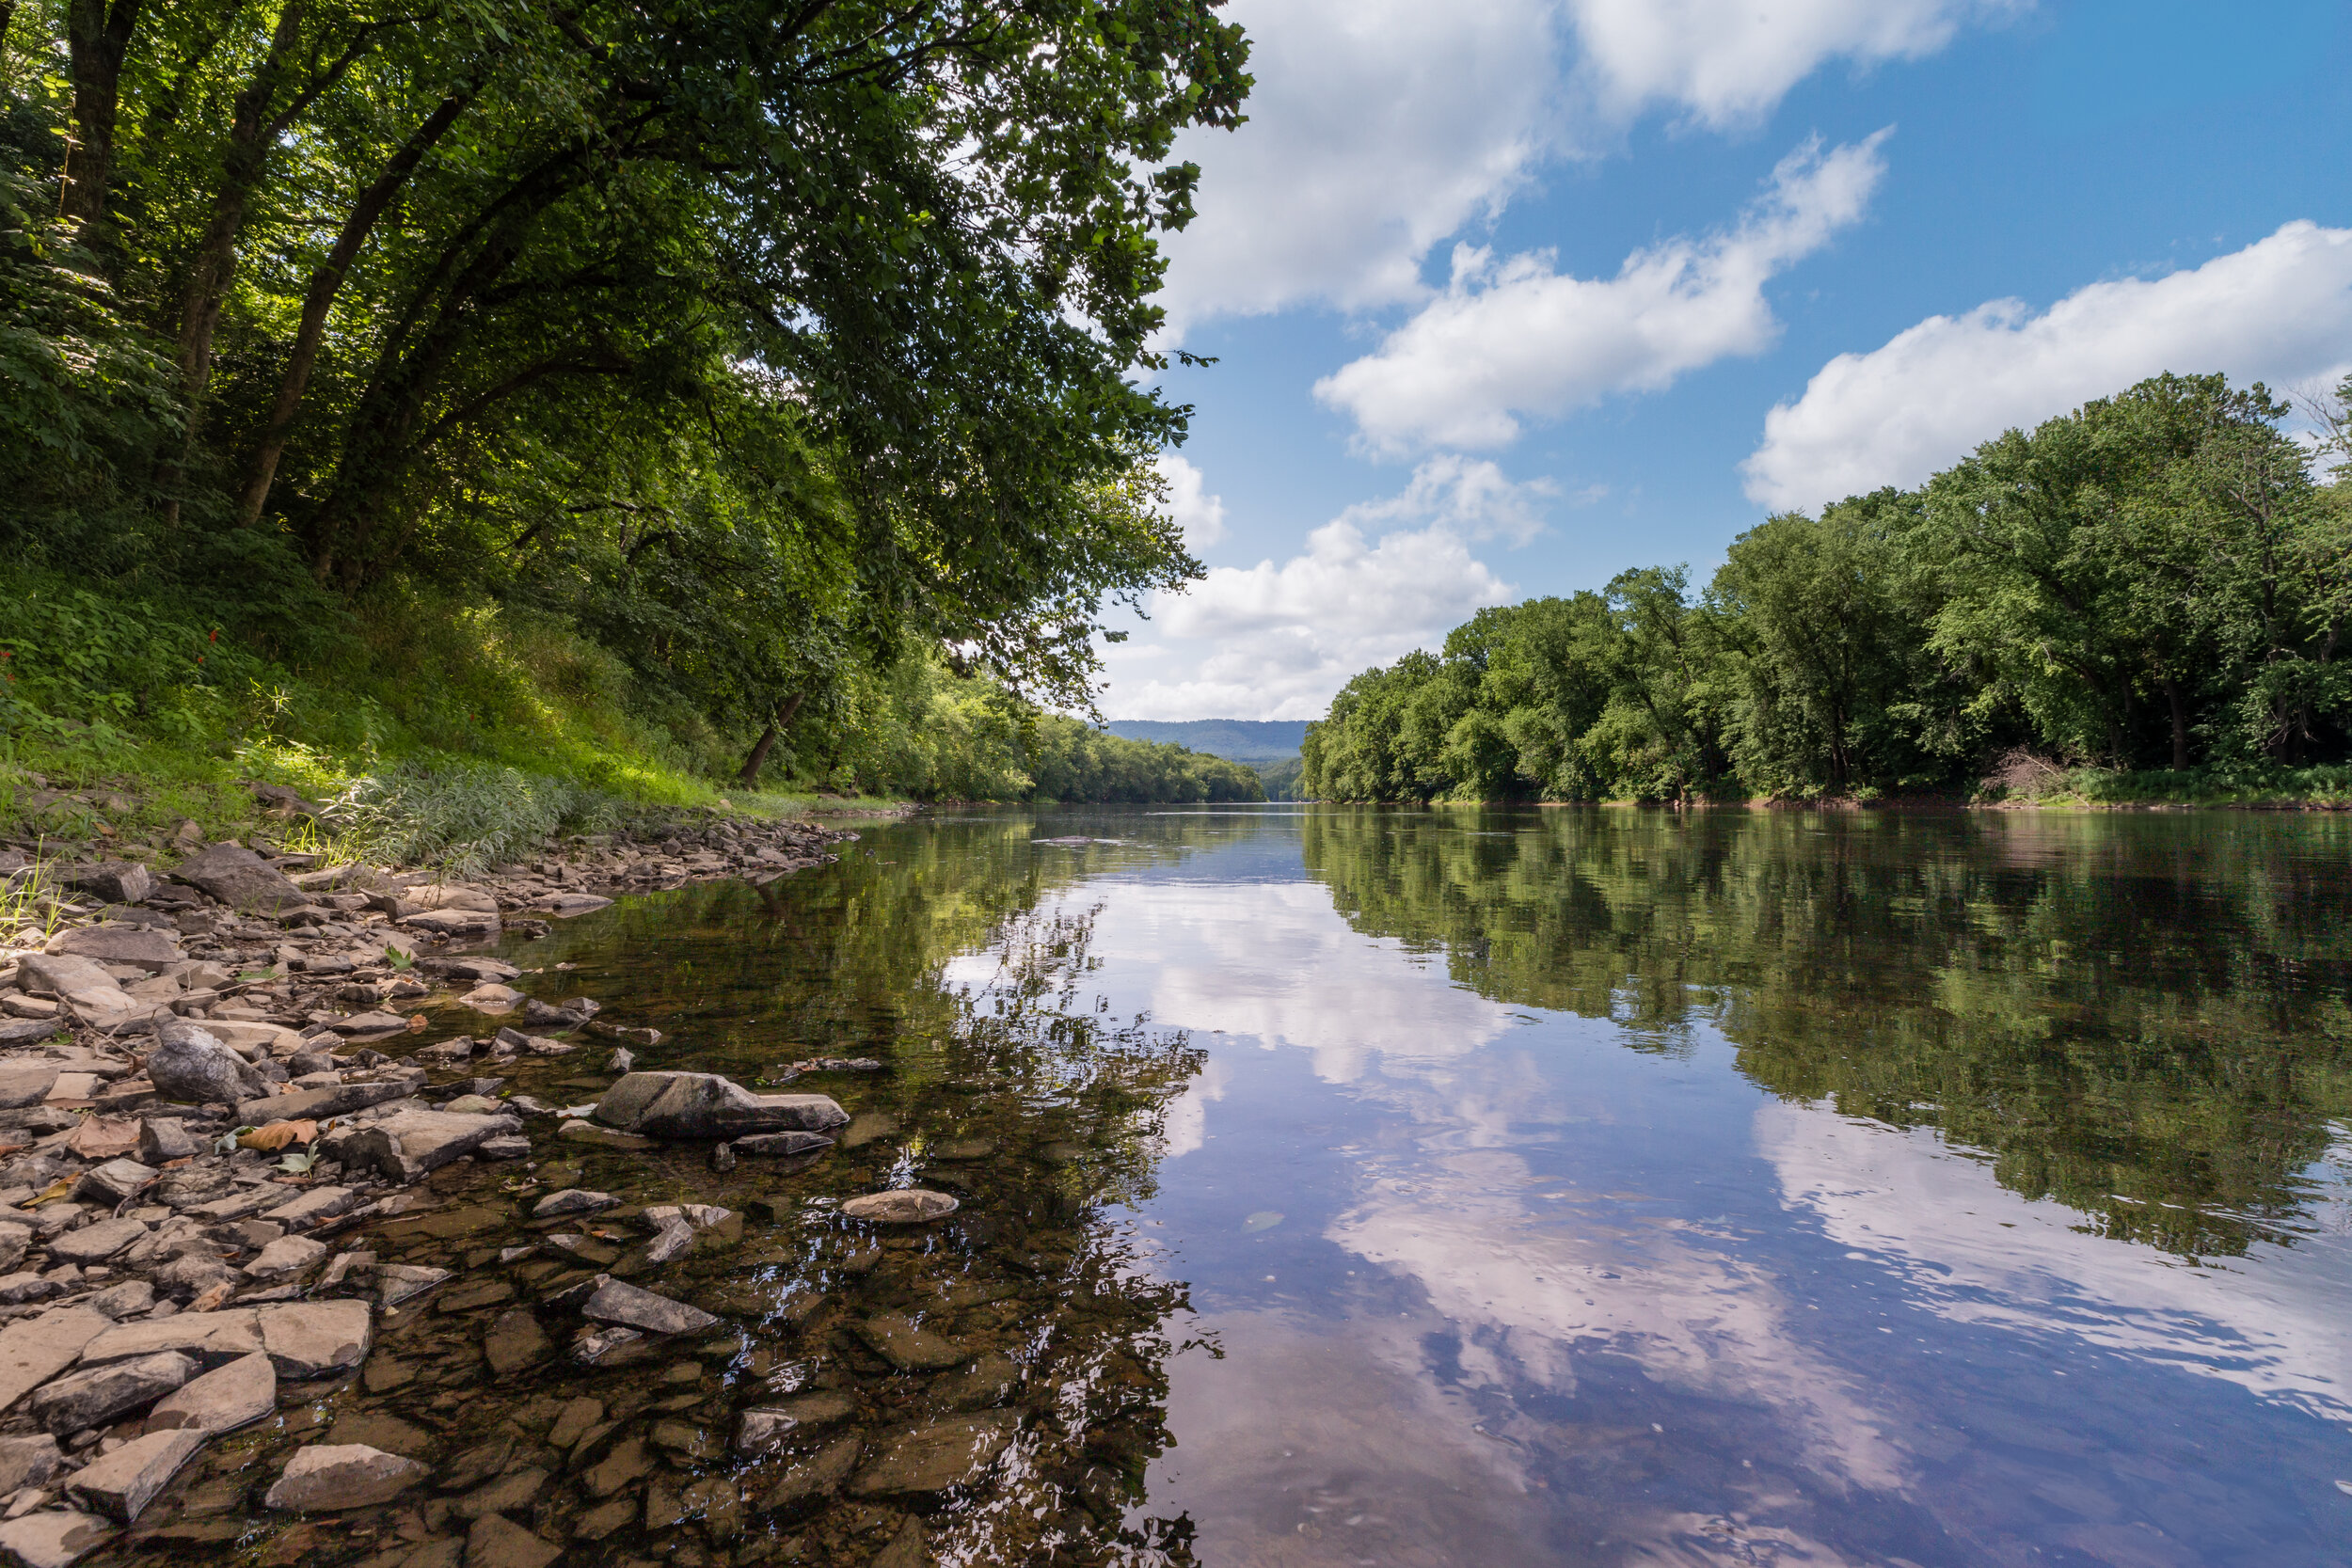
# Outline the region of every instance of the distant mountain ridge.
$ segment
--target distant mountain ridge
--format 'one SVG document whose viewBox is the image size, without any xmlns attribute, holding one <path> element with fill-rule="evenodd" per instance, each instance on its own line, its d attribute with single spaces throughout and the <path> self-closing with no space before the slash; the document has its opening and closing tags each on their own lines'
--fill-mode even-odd
<svg viewBox="0 0 2352 1568">
<path fill-rule="evenodd" d="M 1132 739 L 1178 744 L 1198 752 L 1247 764 L 1273 763 L 1298 759 L 1308 721 L 1267 721 L 1209 720 L 1184 721 L 1112 720 L 1105 726 L 1112 734 Z"/>
</svg>

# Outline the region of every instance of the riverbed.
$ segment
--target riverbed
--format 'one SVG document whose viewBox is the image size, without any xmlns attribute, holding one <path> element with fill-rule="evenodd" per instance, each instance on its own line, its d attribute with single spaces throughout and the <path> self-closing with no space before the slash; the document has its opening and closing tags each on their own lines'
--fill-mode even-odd
<svg viewBox="0 0 2352 1568">
<path fill-rule="evenodd" d="M 224 1444 L 111 1559 L 153 1553 L 433 1567 L 487 1510 L 585 1562 L 1408 1564 L 2341 1564 L 2352 1529 L 2352 830 L 2332 816 L 1389 810 L 1279 806 L 954 811 L 865 828 L 834 863 L 782 879 L 647 895 L 498 947 L 532 995 L 592 997 L 609 1022 L 663 1032 L 636 1062 L 834 1095 L 853 1118 L 832 1150 L 793 1162 L 561 1145 L 535 1120 L 532 1163 L 448 1166 L 364 1244 L 459 1277 L 381 1323 L 365 1370 Z M 325 1439 L 407 1453 L 436 1467 L 431 1487 L 345 1524 L 262 1518 L 249 1499 L 291 1445 Z M 594 1366 L 571 1354 L 546 1298 L 613 1265 L 723 1323 Z M 733 1214 L 675 1262 L 633 1264 L 638 1207 L 701 1203 Z M 841 1215 L 844 1198 L 906 1185 L 956 1196 L 949 1220 L 881 1234 Z M 497 1092 L 578 1102 L 608 1085 L 601 1051 L 518 1065 Z M 628 1208 L 558 1227 L 528 1221 L 535 1196 L 568 1186 L 613 1193 Z M 765 1452 L 743 1451 L 745 1411 L 803 1412 Z M 424 1038 L 483 1026 L 444 1002 Z M 962 1433 L 953 1461 L 916 1474 L 939 1433 Z M 871 1058 L 881 1070 L 790 1069 L 826 1058 Z"/>
</svg>

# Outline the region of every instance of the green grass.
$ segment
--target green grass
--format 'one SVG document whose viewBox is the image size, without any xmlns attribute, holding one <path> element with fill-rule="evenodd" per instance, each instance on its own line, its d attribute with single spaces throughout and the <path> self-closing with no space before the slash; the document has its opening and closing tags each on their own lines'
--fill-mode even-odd
<svg viewBox="0 0 2352 1568">
<path fill-rule="evenodd" d="M 2043 806 L 2112 807 L 2144 805 L 2168 805 L 2352 809 L 2352 766 L 2338 765 L 2299 768 L 2250 766 L 2223 766 L 2185 770 L 2117 770 L 2083 767 L 2048 769 L 2008 780 L 1988 793 L 1990 799 L 2026 800 Z"/>
<path fill-rule="evenodd" d="M 287 847 L 472 870 L 534 851 L 552 835 L 605 830 L 644 816 L 725 811 L 759 816 L 886 807 L 895 801 L 735 790 L 726 784 L 744 743 L 645 689 L 615 657 L 556 625 L 499 608 L 399 591 L 318 628 L 305 657 L 223 633 L 198 605 L 109 596 L 52 578 L 0 571 L 0 599 L 15 610 L 0 640 L 0 833 L 38 840 L 112 843 L 167 852 L 185 822 L 207 841 L 261 836 Z M 269 816 L 254 797 L 250 783 L 284 785 L 326 810 L 317 823 Z M 44 799 L 58 790 L 101 800 Z"/>
</svg>

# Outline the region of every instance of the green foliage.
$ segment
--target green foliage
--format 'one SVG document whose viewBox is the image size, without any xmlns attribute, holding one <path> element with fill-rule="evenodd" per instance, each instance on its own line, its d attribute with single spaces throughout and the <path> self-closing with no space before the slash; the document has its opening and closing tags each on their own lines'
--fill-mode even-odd
<svg viewBox="0 0 2352 1568">
<path fill-rule="evenodd" d="M 1694 596 L 1680 568 L 1626 572 L 1604 591 L 1485 610 L 1449 636 L 1441 657 L 1419 653 L 1350 682 L 1308 736 L 1298 790 L 1311 797 L 1353 800 L 1696 800 L 1724 795 L 1804 800 L 1980 789 L 2111 800 L 2137 798 L 2113 779 L 2166 768 L 2151 799 L 2330 797 L 2327 767 L 2352 750 L 2352 488 L 2313 483 L 2307 451 L 2278 429 L 2286 410 L 2261 388 L 2233 390 L 2220 376 L 2165 376 L 1984 446 L 1917 492 L 1852 497 L 1814 517 L 1780 515 L 1738 538 L 1710 584 Z M 2335 456 L 2352 463 L 2352 381 L 2328 416 Z"/>
<path fill-rule="evenodd" d="M 459 877 L 531 856 L 560 832 L 596 832 L 609 827 L 619 814 L 620 803 L 612 797 L 566 780 L 529 775 L 511 768 L 486 768 L 452 764 L 437 768 L 413 764 L 361 778 L 324 807 L 324 822 L 355 851 L 393 863 L 441 865 Z"/>
</svg>

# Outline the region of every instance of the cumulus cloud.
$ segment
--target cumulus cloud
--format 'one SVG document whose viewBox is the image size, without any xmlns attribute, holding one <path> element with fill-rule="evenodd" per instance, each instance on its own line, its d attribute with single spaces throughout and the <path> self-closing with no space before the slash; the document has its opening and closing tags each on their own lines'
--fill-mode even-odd
<svg viewBox="0 0 2352 1568">
<path fill-rule="evenodd" d="M 1212 717 L 1316 718 L 1341 685 L 1362 670 L 1438 641 L 1478 608 L 1510 601 L 1517 592 L 1471 551 L 1474 542 L 1498 536 L 1522 540 L 1540 528 L 1543 508 L 1557 492 L 1549 481 L 1512 482 L 1491 463 L 1445 455 L 1424 462 L 1398 496 L 1353 506 L 1309 535 L 1304 551 L 1279 563 L 1269 557 L 1248 568 L 1216 567 L 1182 594 L 1155 597 L 1149 635 L 1104 648 L 1110 682 L 1104 710 L 1119 717 L 1176 720 Z"/>
<path fill-rule="evenodd" d="M 1942 48 L 1966 21 L 1995 19 L 2026 8 L 2031 0 L 1569 0 L 1578 50 L 1577 86 L 1603 119 L 1626 122 L 1654 105 L 1667 105 L 1709 129 L 1729 129 L 1759 120 L 1797 84 L 1831 59 L 1845 58 L 1861 65 L 1923 57 Z"/>
<path fill-rule="evenodd" d="M 1236 132 L 1193 131 L 1180 138 L 1175 154 L 1203 166 L 1196 221 L 1164 242 L 1172 266 L 1163 296 L 1173 337 L 1205 317 L 1266 313 L 1311 300 L 1354 309 L 1410 299 L 1423 293 L 1418 269 L 1429 247 L 1508 197 L 1549 141 L 1548 101 L 1562 72 L 1556 9 L 1550 0 L 1465 0 L 1443 8 L 1398 0 L 1243 0 L 1229 11 L 1252 39 L 1250 120 Z"/>
<path fill-rule="evenodd" d="M 1590 157 L 1616 143 L 1627 124 L 1659 108 L 1698 127 L 1725 131 L 1759 120 L 1794 85 L 1834 59 L 1867 64 L 1921 57 L 1942 47 L 1964 23 L 2020 10 L 2031 0 L 1465 0 L 1440 7 L 1398 0 L 1235 0 L 1229 13 L 1252 38 L 1250 120 L 1235 133 L 1198 131 L 1180 136 L 1175 154 L 1203 166 L 1197 221 L 1165 242 L 1172 266 L 1165 293 L 1171 340 L 1211 317 L 1268 313 L 1309 302 L 1357 309 L 1427 298 L 1420 270 L 1432 248 L 1465 227 L 1492 215 L 1552 157 Z"/>
<path fill-rule="evenodd" d="M 1196 466 L 1175 453 L 1165 453 L 1154 460 L 1154 466 L 1168 485 L 1167 513 L 1182 531 L 1186 550 L 1195 556 L 1227 537 L 1226 509 L 1220 496 L 1206 493 L 1204 476 Z"/>
<path fill-rule="evenodd" d="M 2156 279 L 2126 278 L 2087 285 L 2036 316 L 2021 300 L 1994 300 L 1959 316 L 1931 316 L 1869 353 L 1841 355 L 1824 366 L 1795 403 L 1777 405 L 1767 415 L 1763 441 L 1742 466 L 1749 498 L 1772 508 L 1811 507 L 1888 484 L 1914 485 L 2008 427 L 2026 427 L 2155 373 L 2226 372 L 2238 381 L 2264 379 L 2275 387 L 2336 378 L 2352 361 L 2352 230 L 2298 221 L 2241 250 Z"/>
<path fill-rule="evenodd" d="M 1766 282 L 1860 218 L 1883 172 L 1883 130 L 1867 139 L 1824 152 L 1816 138 L 1776 166 L 1770 190 L 1729 229 L 1703 238 L 1681 237 L 1632 253 L 1613 279 L 1584 279 L 1555 273 L 1550 253 L 1523 254 L 1499 262 L 1485 247 L 1457 246 L 1450 287 L 1368 355 L 1316 384 L 1317 398 L 1352 415 L 1366 446 L 1393 451 L 1417 446 L 1497 447 L 1518 437 L 1520 415 L 1555 416 L 1619 392 L 1661 389 L 1687 372 L 1727 356 L 1759 354 L 1776 339 L 1780 326 L 1763 292 Z"/>
</svg>

